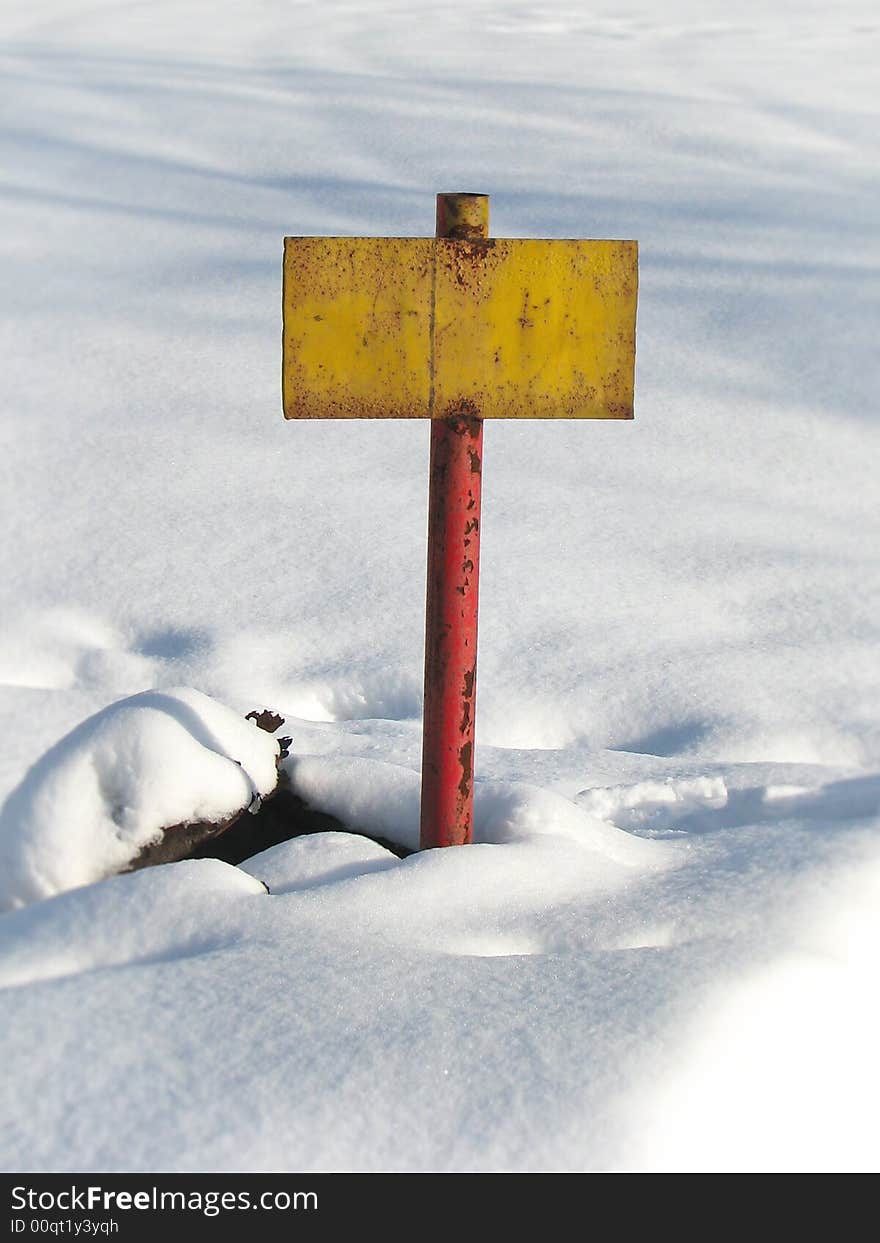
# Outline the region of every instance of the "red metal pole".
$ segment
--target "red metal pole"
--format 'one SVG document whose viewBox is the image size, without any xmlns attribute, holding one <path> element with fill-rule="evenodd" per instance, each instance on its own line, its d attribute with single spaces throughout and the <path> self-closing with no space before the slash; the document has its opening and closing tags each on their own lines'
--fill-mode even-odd
<svg viewBox="0 0 880 1243">
<path fill-rule="evenodd" d="M 466 844 L 472 836 L 479 554 L 483 423 L 481 419 L 464 413 L 432 421 L 431 434 L 425 666 L 420 848 Z M 472 239 L 488 236 L 488 196 L 451 194 L 437 196 L 437 237 Z"/>
</svg>

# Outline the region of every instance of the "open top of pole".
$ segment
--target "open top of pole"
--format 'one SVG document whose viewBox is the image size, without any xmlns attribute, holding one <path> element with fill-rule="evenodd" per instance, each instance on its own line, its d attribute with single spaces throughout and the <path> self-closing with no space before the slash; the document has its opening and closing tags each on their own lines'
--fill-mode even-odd
<svg viewBox="0 0 880 1243">
<path fill-rule="evenodd" d="M 470 240 L 483 239 L 489 237 L 489 195 L 476 193 L 463 192 L 459 193 L 439 193 L 436 197 L 436 237 L 458 240 Z"/>
</svg>

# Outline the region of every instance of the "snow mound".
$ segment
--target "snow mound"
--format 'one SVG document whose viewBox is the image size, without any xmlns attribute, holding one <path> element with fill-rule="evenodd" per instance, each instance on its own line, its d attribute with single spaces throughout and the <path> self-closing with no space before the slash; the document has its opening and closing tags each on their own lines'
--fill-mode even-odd
<svg viewBox="0 0 880 1243">
<path fill-rule="evenodd" d="M 113 704 L 82 723 L 36 762 L 0 810 L 0 909 L 15 908 L 103 878 L 129 867 L 144 847 L 159 840 L 164 830 L 176 825 L 226 820 L 275 789 L 278 745 L 274 738 L 220 703 L 189 687 L 168 690 L 143 692 Z"/>
<path fill-rule="evenodd" d="M 727 806 L 728 792 L 723 778 L 716 776 L 700 776 L 688 779 L 666 777 L 661 780 L 649 780 L 631 784 L 592 788 L 581 791 L 576 797 L 577 804 L 588 814 L 598 819 L 646 836 L 661 835 L 678 831 L 672 826 L 688 818 L 700 817 L 706 811 L 715 812 Z"/>
<path fill-rule="evenodd" d="M 241 870 L 262 881 L 273 895 L 277 895 L 334 883 L 398 866 L 399 859 L 374 840 L 356 834 L 340 832 L 326 832 L 282 842 L 245 861 L 241 866 Z"/>
<path fill-rule="evenodd" d="M 216 859 L 184 860 L 166 867 L 153 868 L 107 879 L 104 883 L 87 886 L 5 915 L 0 932 L 0 990 L 38 981 L 55 980 L 105 968 L 178 961 L 214 953 L 236 942 L 241 934 L 240 898 L 266 895 L 264 884 L 241 870 Z"/>
<path fill-rule="evenodd" d="M 368 758 L 295 755 L 286 760 L 285 770 L 293 788 L 307 803 L 333 815 L 348 826 L 415 850 L 419 847 L 420 774 L 401 765 Z M 566 797 L 525 782 L 477 781 L 474 794 L 474 843 L 487 845 L 529 841 L 546 836 L 567 838 L 581 848 L 628 866 L 657 861 L 662 852 L 595 813 L 592 806 L 585 811 Z"/>
<path fill-rule="evenodd" d="M 360 832 L 389 839 L 414 851 L 419 845 L 420 778 L 418 773 L 404 766 L 367 758 L 351 757 L 342 758 L 310 755 L 295 755 L 285 761 L 285 770 L 293 789 L 308 804 L 334 816 L 347 826 Z"/>
</svg>

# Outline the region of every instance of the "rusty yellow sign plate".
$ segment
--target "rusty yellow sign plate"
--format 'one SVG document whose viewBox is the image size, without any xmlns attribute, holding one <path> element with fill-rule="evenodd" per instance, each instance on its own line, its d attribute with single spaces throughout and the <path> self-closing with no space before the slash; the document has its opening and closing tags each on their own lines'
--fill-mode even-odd
<svg viewBox="0 0 880 1243">
<path fill-rule="evenodd" d="M 491 239 L 469 241 L 423 238 L 342 238 L 294 237 L 285 239 L 283 309 L 283 405 L 286 418 L 444 418 L 463 413 L 485 418 L 632 418 L 637 290 L 637 242 L 627 241 Z"/>
</svg>

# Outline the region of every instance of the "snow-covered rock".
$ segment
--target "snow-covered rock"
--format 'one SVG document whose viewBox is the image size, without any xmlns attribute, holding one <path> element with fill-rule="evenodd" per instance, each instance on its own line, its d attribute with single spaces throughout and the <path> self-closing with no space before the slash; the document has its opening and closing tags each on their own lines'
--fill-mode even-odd
<svg viewBox="0 0 880 1243">
<path fill-rule="evenodd" d="M 278 742 L 252 722 L 191 687 L 141 693 L 112 704 L 83 722 L 34 764 L 0 810 L 0 909 L 18 907 L 130 868 L 143 850 L 159 841 L 165 830 L 193 824 L 226 822 L 272 791 L 277 783 Z"/>
</svg>

